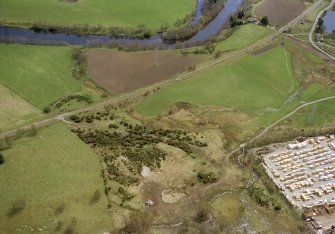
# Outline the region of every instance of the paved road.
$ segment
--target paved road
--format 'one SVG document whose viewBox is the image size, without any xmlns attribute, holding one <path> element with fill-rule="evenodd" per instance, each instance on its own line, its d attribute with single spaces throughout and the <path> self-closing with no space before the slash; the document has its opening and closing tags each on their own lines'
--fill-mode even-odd
<svg viewBox="0 0 335 234">
<path fill-rule="evenodd" d="M 272 41 L 276 37 L 300 21 L 310 13 L 317 7 L 322 3 L 322 0 L 317 0 L 312 6 L 307 9 L 300 15 L 289 23 L 260 40 L 244 48 L 231 53 L 218 59 L 214 59 L 207 63 L 203 67 L 199 66 L 195 71 L 180 75 L 177 77 L 160 82 L 154 84 L 148 87 L 147 87 L 113 97 L 99 103 L 94 104 L 88 107 L 50 117 L 50 118 L 43 120 L 37 121 L 28 125 L 17 128 L 6 132 L 0 133 L 0 139 L 10 136 L 15 135 L 18 129 L 26 131 L 31 129 L 32 124 L 36 126 L 36 127 L 40 127 L 48 125 L 58 121 L 64 121 L 64 118 L 73 114 L 98 108 L 110 104 L 115 104 L 128 99 L 143 96 L 147 91 L 152 91 L 159 87 L 167 86 L 179 81 L 175 80 L 181 80 L 189 78 L 193 76 L 207 71 L 221 63 L 233 60 L 238 58 Z"/>
<path fill-rule="evenodd" d="M 309 40 L 310 42 L 313 46 L 316 49 L 334 61 L 335 61 L 335 57 L 334 57 L 317 46 L 313 39 L 313 34 L 317 25 L 319 18 L 322 17 L 323 12 L 328 10 L 335 4 L 335 0 L 332 0 L 328 6 L 319 12 L 319 13 L 316 18 L 311 30 L 309 34 Z"/>
</svg>

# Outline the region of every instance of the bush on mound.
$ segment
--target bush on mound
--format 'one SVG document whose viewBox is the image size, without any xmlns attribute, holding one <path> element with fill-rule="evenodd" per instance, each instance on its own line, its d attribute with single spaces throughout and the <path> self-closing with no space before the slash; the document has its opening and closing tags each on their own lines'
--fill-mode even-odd
<svg viewBox="0 0 335 234">
<path fill-rule="evenodd" d="M 3 155 L 0 153 L 0 165 L 3 164 L 4 164 L 5 160 Z"/>
</svg>

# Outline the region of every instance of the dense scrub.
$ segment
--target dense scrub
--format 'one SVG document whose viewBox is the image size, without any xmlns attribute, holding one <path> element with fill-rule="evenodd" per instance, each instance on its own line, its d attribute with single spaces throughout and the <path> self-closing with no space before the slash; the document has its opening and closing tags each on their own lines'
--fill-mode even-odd
<svg viewBox="0 0 335 234">
<path fill-rule="evenodd" d="M 195 147 L 205 147 L 207 144 L 196 139 L 191 133 L 181 130 L 177 130 L 149 127 L 144 125 L 134 124 L 123 118 L 107 111 L 101 111 L 103 112 L 89 113 L 78 115 L 73 115 L 69 118 L 76 123 L 83 123 L 83 127 L 72 128 L 72 131 L 76 133 L 80 139 L 91 146 L 101 157 L 103 164 L 103 171 L 105 187 L 105 192 L 108 196 L 111 192 L 119 197 L 123 203 L 134 198 L 135 195 L 127 191 L 125 187 L 138 185 L 140 182 L 140 175 L 144 165 L 154 171 L 161 167 L 161 161 L 166 159 L 166 153 L 157 144 L 162 143 L 181 149 L 188 154 L 192 154 Z M 86 125 L 101 121 L 106 124 L 106 128 L 92 129 Z M 113 191 L 109 181 L 114 181 L 121 185 L 117 191 Z M 212 175 L 205 176 L 203 183 L 215 180 Z"/>
<path fill-rule="evenodd" d="M 192 24 L 186 25 L 182 27 L 174 28 L 170 29 L 163 33 L 163 39 L 167 41 L 182 41 L 190 38 L 194 35 L 202 28 L 208 24 L 219 12 L 223 7 L 225 1 L 223 0 L 205 0 L 202 11 L 203 11 L 203 15 L 202 17 L 197 24 Z"/>
</svg>

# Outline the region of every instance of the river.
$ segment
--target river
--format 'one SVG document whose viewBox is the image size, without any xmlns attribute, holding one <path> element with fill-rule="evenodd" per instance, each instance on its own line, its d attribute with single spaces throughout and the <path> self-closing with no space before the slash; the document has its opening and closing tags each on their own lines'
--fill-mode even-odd
<svg viewBox="0 0 335 234">
<path fill-rule="evenodd" d="M 112 37 L 108 35 L 96 35 L 65 33 L 38 32 L 30 29 L 10 27 L 0 27 L 0 37 L 14 39 L 19 42 L 23 42 L 29 40 L 58 41 L 67 43 L 71 45 L 83 45 L 90 41 L 98 40 L 106 43 L 110 41 L 126 43 L 136 43 L 147 44 L 159 47 L 167 46 L 172 47 L 175 45 L 167 44 L 162 40 L 162 38 L 160 34 L 155 35 L 145 39 L 137 39 L 126 37 Z M 234 12 L 236 12 L 244 0 L 227 0 L 223 8 L 211 22 L 185 43 L 189 42 L 194 43 L 203 41 L 212 36 L 215 36 L 226 23 Z M 197 23 L 201 16 L 204 0 L 198 0 L 196 12 L 194 18 L 188 23 L 193 24 Z"/>
<path fill-rule="evenodd" d="M 328 11 L 324 17 L 323 20 L 324 20 L 325 30 L 330 33 L 333 33 L 331 32 L 335 31 L 335 12 L 334 10 L 332 11 Z"/>
</svg>

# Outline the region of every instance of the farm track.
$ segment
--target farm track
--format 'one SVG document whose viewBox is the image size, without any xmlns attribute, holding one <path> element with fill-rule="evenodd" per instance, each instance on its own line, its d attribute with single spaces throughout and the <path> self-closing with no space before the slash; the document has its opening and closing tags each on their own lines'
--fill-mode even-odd
<svg viewBox="0 0 335 234">
<path fill-rule="evenodd" d="M 317 25 L 319 18 L 323 16 L 322 15 L 324 11 L 328 11 L 335 3 L 335 0 L 332 0 L 328 6 L 320 11 L 315 20 L 311 30 L 309 34 L 309 41 L 315 49 L 319 51 L 328 57 L 332 60 L 335 61 L 335 57 L 326 52 L 319 47 L 317 45 L 314 41 L 313 38 L 313 34 Z"/>
<path fill-rule="evenodd" d="M 179 80 L 187 79 L 195 75 L 203 73 L 224 62 L 233 61 L 254 50 L 258 48 L 263 47 L 271 43 L 272 40 L 281 34 L 300 21 L 317 7 L 321 4 L 322 0 L 319 0 L 307 9 L 300 15 L 296 18 L 284 26 L 275 31 L 269 35 L 258 41 L 242 49 L 236 51 L 214 60 L 214 59 L 192 72 L 185 74 L 180 75 L 164 81 L 156 83 L 152 85 L 147 87 L 141 88 L 132 92 L 121 94 L 117 96 L 109 98 L 110 99 L 91 105 L 91 106 L 52 116 L 46 119 L 33 122 L 28 125 L 20 127 L 1 133 L 0 134 L 0 139 L 10 136 L 15 135 L 18 130 L 29 131 L 32 125 L 37 127 L 41 127 L 49 125 L 58 121 L 63 121 L 68 116 L 82 112 L 88 111 L 111 104 L 116 104 L 127 100 L 131 98 L 135 98 L 143 95 L 148 92 L 154 91 L 155 89 L 168 86 L 173 84 Z"/>
</svg>

